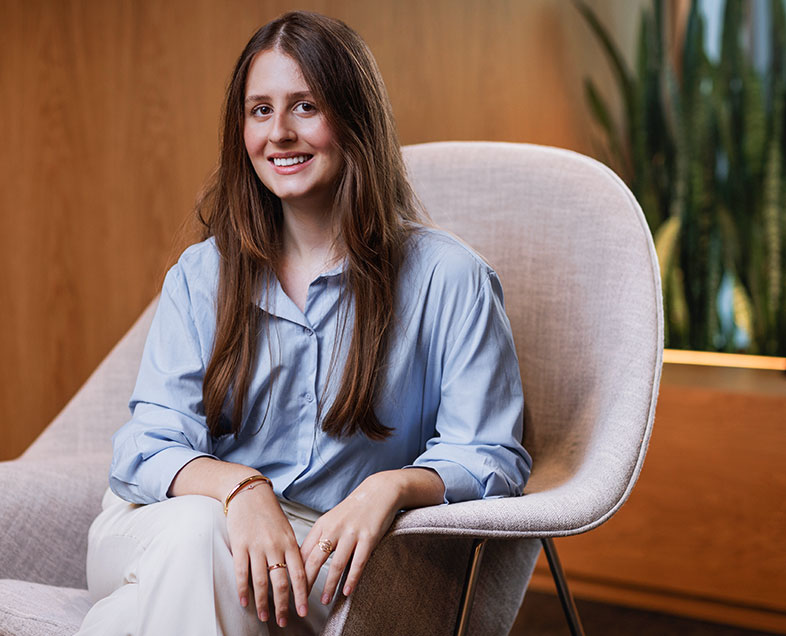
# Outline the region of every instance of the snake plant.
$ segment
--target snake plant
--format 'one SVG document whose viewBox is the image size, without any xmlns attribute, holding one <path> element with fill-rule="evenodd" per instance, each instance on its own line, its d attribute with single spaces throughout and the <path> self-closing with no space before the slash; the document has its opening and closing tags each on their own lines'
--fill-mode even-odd
<svg viewBox="0 0 786 636">
<path fill-rule="evenodd" d="M 663 25 L 664 9 L 662 0 L 655 0 L 642 11 L 634 69 L 629 68 L 613 40 L 589 5 L 581 0 L 573 1 L 595 35 L 610 61 L 623 106 L 623 122 L 613 122 L 609 106 L 592 81 L 585 79 L 585 96 L 591 113 L 605 139 L 601 157 L 626 180 L 640 203 L 655 238 L 663 285 L 667 346 L 692 349 L 786 355 L 786 183 L 784 104 L 786 97 L 786 17 L 782 0 L 770 0 L 771 55 L 767 68 L 758 71 L 746 43 L 744 12 L 750 6 L 742 0 L 725 0 L 720 53 L 711 60 L 704 42 L 704 19 L 697 0 L 691 3 L 682 41 L 668 49 Z"/>
</svg>

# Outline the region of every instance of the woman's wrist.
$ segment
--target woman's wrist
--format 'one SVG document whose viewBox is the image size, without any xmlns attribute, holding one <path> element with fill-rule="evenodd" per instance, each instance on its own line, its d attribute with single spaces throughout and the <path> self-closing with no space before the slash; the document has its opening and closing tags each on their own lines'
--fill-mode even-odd
<svg viewBox="0 0 786 636">
<path fill-rule="evenodd" d="M 259 471 L 247 466 L 223 461 L 203 456 L 195 459 L 183 466 L 173 480 L 169 490 L 171 496 L 178 496 L 190 494 L 197 494 L 211 497 L 224 504 L 228 493 L 243 480 L 254 475 L 260 475 Z"/>
<path fill-rule="evenodd" d="M 363 481 L 368 482 L 368 487 L 373 493 L 383 492 L 391 498 L 396 510 L 405 509 L 441 504 L 444 499 L 444 484 L 438 474 L 431 469 L 414 467 L 375 473 Z"/>
<path fill-rule="evenodd" d="M 239 482 L 229 491 L 224 500 L 224 511 L 225 517 L 228 513 L 228 507 L 233 498 L 242 492 L 245 491 L 251 490 L 260 485 L 264 487 L 273 487 L 271 480 L 263 475 L 259 474 L 252 474 Z"/>
</svg>

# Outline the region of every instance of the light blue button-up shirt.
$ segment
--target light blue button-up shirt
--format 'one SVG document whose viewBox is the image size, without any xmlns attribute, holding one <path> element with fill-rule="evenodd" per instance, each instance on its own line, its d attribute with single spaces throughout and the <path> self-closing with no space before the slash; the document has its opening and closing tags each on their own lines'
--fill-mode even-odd
<svg viewBox="0 0 786 636">
<path fill-rule="evenodd" d="M 495 272 L 469 248 L 441 230 L 418 228 L 409 239 L 397 294 L 394 323 L 383 381 L 375 411 L 380 421 L 395 430 L 385 441 L 372 441 L 360 433 L 340 440 L 326 435 L 319 426 L 318 403 L 322 400 L 322 415 L 331 409 L 352 331 L 353 312 L 342 308 L 343 265 L 321 275 L 310 284 L 304 312 L 299 309 L 274 279 L 259 308 L 269 316 L 267 329 L 262 328 L 240 434 L 212 437 L 207 429 L 202 400 L 202 383 L 215 334 L 215 301 L 220 256 L 212 238 L 188 248 L 167 275 L 142 358 L 138 380 L 130 402 L 132 419 L 115 434 L 110 484 L 115 493 L 130 502 L 147 503 L 165 499 L 173 478 L 186 463 L 203 455 L 254 467 L 271 479 L 277 495 L 323 512 L 337 505 L 370 473 L 413 466 L 435 469 L 445 484 L 445 502 L 521 494 L 531 468 L 531 458 L 521 445 L 524 396 L 509 322 L 504 312 L 502 290 Z M 343 340 L 338 335 L 347 313 Z M 330 379 L 331 357 L 338 346 Z"/>
</svg>

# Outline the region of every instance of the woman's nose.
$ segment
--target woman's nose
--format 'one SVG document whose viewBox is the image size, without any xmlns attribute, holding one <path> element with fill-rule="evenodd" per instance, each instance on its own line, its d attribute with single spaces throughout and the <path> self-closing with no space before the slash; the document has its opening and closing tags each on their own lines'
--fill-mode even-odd
<svg viewBox="0 0 786 636">
<path fill-rule="evenodd" d="M 270 141 L 277 143 L 279 143 L 296 140 L 296 134 L 287 113 L 283 113 L 281 114 L 275 114 L 273 118 L 272 127 L 269 137 Z"/>
</svg>

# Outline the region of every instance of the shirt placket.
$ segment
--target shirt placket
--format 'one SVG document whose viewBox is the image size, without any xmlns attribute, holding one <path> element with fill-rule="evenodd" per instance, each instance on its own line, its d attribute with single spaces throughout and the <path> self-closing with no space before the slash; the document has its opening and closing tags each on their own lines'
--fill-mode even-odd
<svg viewBox="0 0 786 636">
<path fill-rule="evenodd" d="M 303 383 L 299 398 L 301 415 L 299 419 L 297 447 L 297 462 L 303 470 L 309 466 L 314 440 L 313 429 L 316 425 L 318 401 L 319 345 L 318 338 L 313 328 L 309 326 L 302 326 L 302 336 L 305 340 L 303 349 L 307 352 L 301 363 L 301 376 Z"/>
<path fill-rule="evenodd" d="M 307 339 L 305 346 L 308 358 L 304 361 L 302 377 L 305 384 L 301 399 L 302 424 L 298 437 L 298 462 L 304 470 L 309 466 L 315 442 L 315 434 L 314 427 L 318 426 L 318 407 L 321 389 L 320 382 L 321 347 L 332 347 L 332 341 L 328 336 L 329 330 L 336 327 L 327 317 L 334 304 L 338 302 L 336 288 L 330 284 L 334 277 L 332 274 L 320 276 L 311 283 L 307 297 L 304 314 L 307 322 L 303 329 L 303 337 Z"/>
</svg>

